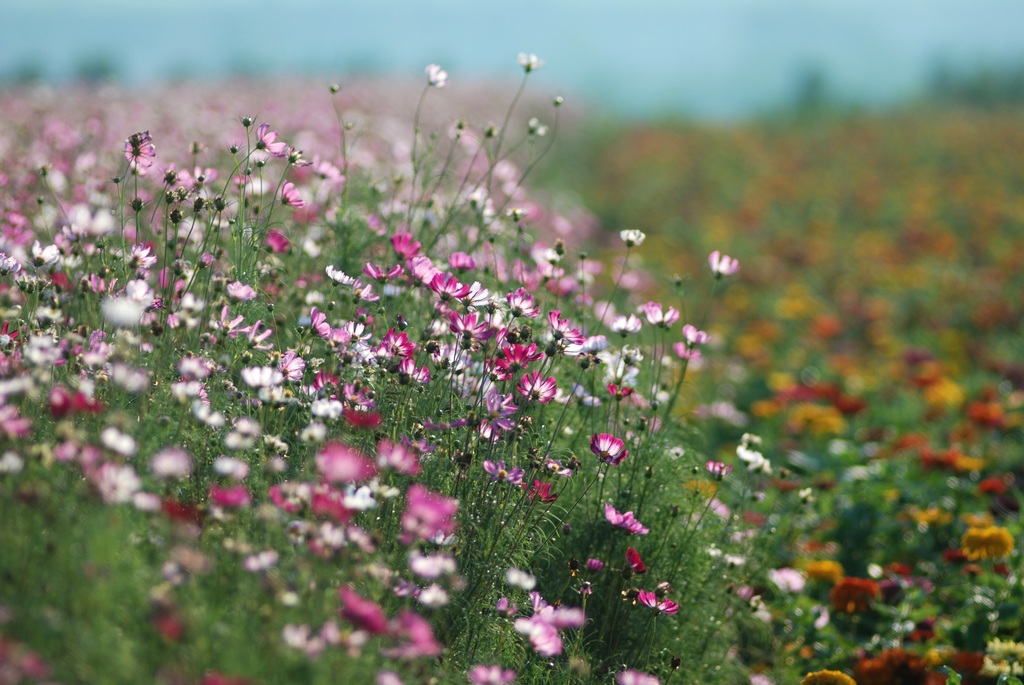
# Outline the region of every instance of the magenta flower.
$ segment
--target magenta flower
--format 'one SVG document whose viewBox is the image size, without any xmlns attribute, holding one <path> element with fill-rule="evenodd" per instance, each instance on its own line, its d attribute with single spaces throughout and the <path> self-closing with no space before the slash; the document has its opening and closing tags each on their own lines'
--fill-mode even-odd
<svg viewBox="0 0 1024 685">
<path fill-rule="evenodd" d="M 659 601 L 655 593 L 643 590 L 640 590 L 637 598 L 640 603 L 646 606 L 653 608 L 662 613 L 671 615 L 677 613 L 679 608 L 676 602 L 669 600 L 663 600 Z"/>
<path fill-rule="evenodd" d="M 366 480 L 376 475 L 377 471 L 373 463 L 359 452 L 352 448 L 338 442 L 328 442 L 316 456 L 315 461 L 318 469 L 325 480 L 331 483 L 353 483 Z"/>
<path fill-rule="evenodd" d="M 387 620 L 381 607 L 376 603 L 362 597 L 346 584 L 339 589 L 339 597 L 342 603 L 340 614 L 342 618 L 373 635 L 387 633 Z"/>
<path fill-rule="evenodd" d="M 248 506 L 251 502 L 251 497 L 246 487 L 241 484 L 232 485 L 226 487 L 215 484 L 210 487 L 209 496 L 212 503 L 219 506 L 229 508 L 239 508 Z"/>
<path fill-rule="evenodd" d="M 470 294 L 470 287 L 461 283 L 455 275 L 438 273 L 432 279 L 429 284 L 430 289 L 436 293 L 442 301 L 460 300 Z"/>
<path fill-rule="evenodd" d="M 505 465 L 504 461 L 500 461 L 496 464 L 488 459 L 483 462 L 483 469 L 492 476 L 490 480 L 495 481 L 507 482 L 513 485 L 521 485 L 525 474 L 523 469 L 516 467 L 509 469 Z"/>
<path fill-rule="evenodd" d="M 643 526 L 634 516 L 632 511 L 621 513 L 616 510 L 611 504 L 605 504 L 605 516 L 607 521 L 613 525 L 622 528 L 635 535 L 643 535 L 649 533 L 649 529 Z"/>
<path fill-rule="evenodd" d="M 573 328 L 568 320 L 560 318 L 561 313 L 560 310 L 551 310 L 548 315 L 548 321 L 551 328 L 552 336 L 557 344 L 564 348 L 566 345 L 580 345 L 584 343 L 585 339 L 578 328 Z"/>
<path fill-rule="evenodd" d="M 407 233 L 400 233 L 392 236 L 392 245 L 398 257 L 406 260 L 411 259 L 419 254 L 421 247 L 421 243 L 414 240 L 412 235 Z"/>
<path fill-rule="evenodd" d="M 507 380 L 516 374 L 526 369 L 533 362 L 543 359 L 543 353 L 539 351 L 535 342 L 528 345 L 514 344 L 501 348 L 502 358 L 496 359 L 494 363 L 494 372 L 499 380 Z"/>
<path fill-rule="evenodd" d="M 594 558 L 588 558 L 586 562 L 586 566 L 589 571 L 598 571 L 603 568 L 604 564 L 601 560 Z"/>
<path fill-rule="evenodd" d="M 405 546 L 416 540 L 429 540 L 439 536 L 447 536 L 453 534 L 455 527 L 454 517 L 458 509 L 458 501 L 431 491 L 419 484 L 412 484 L 406 492 L 407 504 L 406 509 L 402 516 L 403 535 L 400 539 Z"/>
<path fill-rule="evenodd" d="M 397 357 L 403 359 L 409 359 L 414 353 L 416 348 L 414 343 L 409 340 L 408 335 L 404 332 L 390 328 L 382 338 L 380 343 L 375 351 L 375 355 L 380 359 L 389 359 Z"/>
<path fill-rule="evenodd" d="M 502 669 L 499 665 L 487 666 L 482 664 L 478 664 L 466 674 L 469 680 L 473 685 L 505 685 L 514 681 L 517 674 L 514 670 L 508 669 Z"/>
<path fill-rule="evenodd" d="M 528 374 L 524 374 L 517 385 L 517 392 L 529 401 L 544 404 L 550 403 L 554 397 L 557 390 L 556 380 L 552 377 L 548 377 L 544 380 L 538 371 L 533 371 Z"/>
<path fill-rule="evenodd" d="M 620 439 L 610 434 L 604 433 L 593 435 L 590 442 L 590 448 L 593 454 L 599 458 L 599 461 L 613 466 L 618 465 L 628 457 L 628 451 L 624 446 L 624 442 Z"/>
<path fill-rule="evenodd" d="M 710 254 L 708 260 L 711 268 L 716 278 L 727 276 L 734 274 L 739 270 L 739 264 L 737 260 L 716 250 Z"/>
<path fill-rule="evenodd" d="M 477 324 L 478 316 L 478 312 L 472 312 L 461 316 L 455 312 L 450 312 L 449 317 L 450 323 L 449 328 L 452 332 L 463 338 L 464 342 L 475 341 L 486 341 L 494 335 L 494 331 L 485 320 Z"/>
</svg>

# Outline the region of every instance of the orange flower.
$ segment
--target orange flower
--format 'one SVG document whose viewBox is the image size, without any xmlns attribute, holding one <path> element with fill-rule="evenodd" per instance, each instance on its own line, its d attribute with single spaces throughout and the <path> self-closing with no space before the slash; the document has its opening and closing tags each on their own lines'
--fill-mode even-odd
<svg viewBox="0 0 1024 685">
<path fill-rule="evenodd" d="M 925 660 L 920 657 L 900 649 L 891 649 L 883 652 L 876 657 L 868 659 L 863 659 L 855 666 L 854 673 L 857 683 L 876 685 L 926 685 L 928 678 L 928 669 Z"/>
<path fill-rule="evenodd" d="M 829 595 L 830 601 L 836 612 L 853 614 L 865 612 L 869 610 L 871 602 L 878 598 L 880 592 L 878 584 L 874 580 L 857 578 L 843 578 L 834 586 Z"/>
</svg>

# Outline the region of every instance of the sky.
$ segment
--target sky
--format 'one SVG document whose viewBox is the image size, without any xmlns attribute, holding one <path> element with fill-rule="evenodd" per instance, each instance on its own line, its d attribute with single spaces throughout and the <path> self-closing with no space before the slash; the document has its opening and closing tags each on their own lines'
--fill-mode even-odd
<svg viewBox="0 0 1024 685">
<path fill-rule="evenodd" d="M 53 80 L 69 78 L 85 65 L 106 66 L 129 83 L 146 84 L 169 78 L 220 78 L 239 73 L 258 75 L 312 74 L 336 81 L 360 72 L 421 78 L 425 64 L 439 62 L 455 78 L 517 79 L 516 54 L 533 51 L 547 63 L 536 79 L 547 88 L 610 111 L 641 118 L 676 112 L 704 119 L 736 118 L 769 110 L 791 101 L 803 76 L 821 74 L 830 94 L 870 105 L 897 101 L 922 92 L 939 63 L 964 72 L 984 67 L 1024 65 L 1024 3 L 1019 0 L 509 0 L 291 0 L 286 4 L 277 0 L 2 0 L 0 8 L 0 75 L 34 72 Z"/>
</svg>

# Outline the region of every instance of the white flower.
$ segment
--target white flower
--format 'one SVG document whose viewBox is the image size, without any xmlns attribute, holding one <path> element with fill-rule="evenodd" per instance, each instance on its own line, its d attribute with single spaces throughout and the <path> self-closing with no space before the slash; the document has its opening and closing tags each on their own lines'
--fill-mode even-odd
<svg viewBox="0 0 1024 685">
<path fill-rule="evenodd" d="M 425 72 L 427 77 L 428 85 L 433 87 L 442 88 L 446 85 L 448 78 L 448 73 L 436 64 L 431 64 L 426 67 Z"/>
<path fill-rule="evenodd" d="M 443 588 L 436 584 L 431 584 L 420 592 L 418 596 L 418 601 L 424 605 L 431 608 L 436 608 L 448 604 L 449 598 L 447 593 Z"/>
<path fill-rule="evenodd" d="M 137 448 L 136 441 L 130 436 L 123 433 L 112 426 L 109 426 L 101 432 L 101 441 L 106 448 L 114 452 L 123 456 L 130 456 L 134 454 Z"/>
<path fill-rule="evenodd" d="M 261 367 L 248 367 L 243 369 L 240 373 L 243 381 L 252 388 L 267 388 L 277 386 L 283 382 L 284 378 L 283 374 L 278 370 L 272 367 L 263 366 Z"/>
<path fill-rule="evenodd" d="M 117 328 L 130 328 L 138 325 L 145 310 L 145 306 L 126 297 L 106 298 L 102 303 L 101 307 L 104 318 L 108 323 Z"/>
<path fill-rule="evenodd" d="M 526 74 L 541 68 L 545 63 L 536 55 L 531 53 L 518 53 L 518 62 L 523 68 Z"/>
<path fill-rule="evenodd" d="M 620 231 L 620 239 L 629 247 L 638 246 L 642 244 L 646 238 L 646 234 L 639 230 L 635 229 L 629 229 Z"/>
<path fill-rule="evenodd" d="M 517 568 L 509 568 L 505 574 L 505 580 L 510 585 L 528 591 L 533 590 L 536 585 L 536 579 L 530 574 Z"/>
<path fill-rule="evenodd" d="M 237 480 L 242 480 L 249 474 L 249 467 L 247 463 L 237 458 L 221 455 L 214 460 L 213 467 L 214 471 L 219 475 Z"/>
</svg>

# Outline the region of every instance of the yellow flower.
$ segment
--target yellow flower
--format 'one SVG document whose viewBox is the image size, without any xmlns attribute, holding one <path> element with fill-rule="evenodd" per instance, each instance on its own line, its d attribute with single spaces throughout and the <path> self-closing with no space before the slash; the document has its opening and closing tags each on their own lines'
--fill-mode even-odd
<svg viewBox="0 0 1024 685">
<path fill-rule="evenodd" d="M 953 516 L 950 512 L 944 511 L 935 506 L 922 510 L 916 507 L 911 507 L 909 511 L 910 515 L 919 526 L 940 526 L 952 522 Z"/>
<path fill-rule="evenodd" d="M 852 678 L 841 672 L 828 670 L 820 671 L 809 673 L 802 679 L 800 685 L 856 685 L 856 682 Z"/>
<path fill-rule="evenodd" d="M 938 646 L 930 649 L 925 653 L 924 658 L 930 667 L 937 667 L 947 664 L 951 658 L 955 655 L 956 650 L 949 646 Z"/>
<path fill-rule="evenodd" d="M 963 513 L 960 518 L 968 527 L 977 528 L 984 528 L 994 525 L 994 518 L 992 514 L 988 512 L 984 512 L 980 513 Z"/>
<path fill-rule="evenodd" d="M 1014 539 L 1006 528 L 995 526 L 987 526 L 985 527 L 971 527 L 963 535 L 961 539 L 961 547 L 969 559 L 973 561 L 995 558 L 1001 558 L 1010 554 L 1014 547 Z"/>
<path fill-rule="evenodd" d="M 954 467 L 958 472 L 967 473 L 974 471 L 980 471 L 985 467 L 987 463 L 985 459 L 962 455 L 957 457 L 954 463 Z"/>
<path fill-rule="evenodd" d="M 943 406 L 948 407 L 955 407 L 961 405 L 965 399 L 965 393 L 958 384 L 948 378 L 942 377 L 926 387 L 924 394 L 925 399 L 928 404 L 937 407 Z"/>
<path fill-rule="evenodd" d="M 809 579 L 826 581 L 830 583 L 836 583 L 844 577 L 845 573 L 841 564 L 832 560 L 815 560 L 808 562 L 804 570 L 806 575 Z"/>
<path fill-rule="evenodd" d="M 790 426 L 797 432 L 808 431 L 814 435 L 820 436 L 843 433 L 846 429 L 846 422 L 841 413 L 834 406 L 824 406 L 811 403 L 800 403 L 793 406 L 790 415 Z"/>
</svg>

